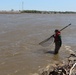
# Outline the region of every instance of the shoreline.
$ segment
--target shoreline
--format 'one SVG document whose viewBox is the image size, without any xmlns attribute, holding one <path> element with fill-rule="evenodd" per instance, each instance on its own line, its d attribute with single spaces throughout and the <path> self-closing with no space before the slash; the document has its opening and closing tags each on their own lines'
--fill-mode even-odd
<svg viewBox="0 0 76 75">
<path fill-rule="evenodd" d="M 0 11 L 0 14 L 20 14 L 20 12 L 18 11 Z"/>
<path fill-rule="evenodd" d="M 76 12 L 72 11 L 44 11 L 32 10 L 22 10 L 16 11 L 12 10 L 10 11 L 0 11 L 0 14 L 19 14 L 28 13 L 41 14 L 76 14 Z"/>
<path fill-rule="evenodd" d="M 76 75 L 76 54 L 74 53 L 72 53 L 69 55 L 70 56 L 66 58 L 65 57 L 66 61 L 60 62 L 56 62 L 53 64 L 49 64 L 45 67 L 39 70 L 39 73 L 35 73 L 31 75 Z"/>
</svg>

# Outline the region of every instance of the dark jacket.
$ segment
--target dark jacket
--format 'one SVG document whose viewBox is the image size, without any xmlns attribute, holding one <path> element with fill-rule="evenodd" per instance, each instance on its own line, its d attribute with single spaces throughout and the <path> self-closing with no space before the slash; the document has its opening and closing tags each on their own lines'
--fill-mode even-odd
<svg viewBox="0 0 76 75">
<path fill-rule="evenodd" d="M 60 31 L 56 31 L 58 32 L 55 32 L 54 38 L 54 42 L 57 43 L 59 42 L 61 47 L 62 44 L 61 35 Z"/>
</svg>

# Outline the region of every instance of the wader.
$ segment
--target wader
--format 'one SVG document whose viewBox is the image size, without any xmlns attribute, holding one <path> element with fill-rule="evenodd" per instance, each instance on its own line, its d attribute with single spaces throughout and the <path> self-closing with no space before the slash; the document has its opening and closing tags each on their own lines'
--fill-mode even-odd
<svg viewBox="0 0 76 75">
<path fill-rule="evenodd" d="M 54 54 L 57 54 L 61 46 L 61 42 L 60 41 L 56 41 L 58 42 L 55 42 L 55 47 Z"/>
</svg>

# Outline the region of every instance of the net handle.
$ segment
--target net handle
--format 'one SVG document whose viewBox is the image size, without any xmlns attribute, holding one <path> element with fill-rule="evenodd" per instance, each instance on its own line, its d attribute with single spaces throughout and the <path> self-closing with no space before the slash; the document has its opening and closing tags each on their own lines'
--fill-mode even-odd
<svg viewBox="0 0 76 75">
<path fill-rule="evenodd" d="M 66 28 L 71 25 L 71 23 L 69 24 L 60 30 L 61 31 L 65 29 Z"/>
<path fill-rule="evenodd" d="M 54 34 L 53 35 L 39 43 L 40 44 L 44 43 L 45 42 L 51 38 L 52 38 Z M 71 25 L 71 23 L 69 24 L 60 30 L 61 31 L 65 29 L 66 28 Z"/>
</svg>

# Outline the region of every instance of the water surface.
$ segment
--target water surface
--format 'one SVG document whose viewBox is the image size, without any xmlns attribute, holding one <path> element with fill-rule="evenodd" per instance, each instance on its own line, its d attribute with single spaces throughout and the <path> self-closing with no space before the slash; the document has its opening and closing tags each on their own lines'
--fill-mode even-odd
<svg viewBox="0 0 76 75">
<path fill-rule="evenodd" d="M 32 73 L 38 72 L 39 69 L 44 67 L 50 63 L 55 63 L 53 62 L 58 61 L 62 62 L 69 54 L 70 53 L 69 50 L 76 51 L 75 48 L 76 50 L 76 14 L 0 14 L 0 75 L 30 75 Z M 54 49 L 54 44 L 53 44 L 48 47 L 43 47 L 38 44 L 40 42 L 47 38 L 53 34 L 55 29 L 60 29 L 69 24 L 70 22 L 72 25 L 64 30 L 62 32 L 62 38 L 63 44 L 60 50 L 58 55 L 54 55 L 53 53 Z"/>
</svg>

